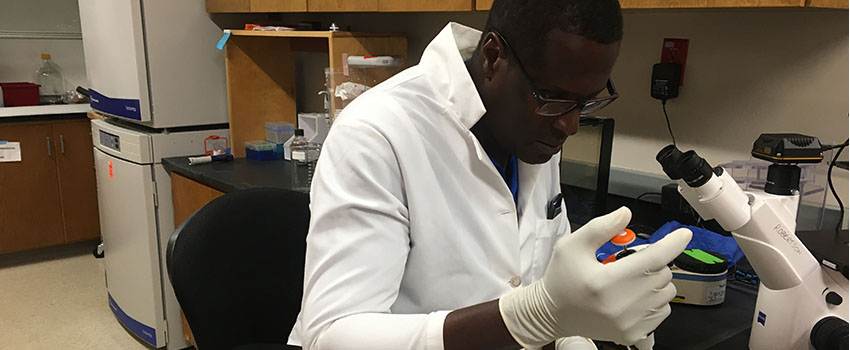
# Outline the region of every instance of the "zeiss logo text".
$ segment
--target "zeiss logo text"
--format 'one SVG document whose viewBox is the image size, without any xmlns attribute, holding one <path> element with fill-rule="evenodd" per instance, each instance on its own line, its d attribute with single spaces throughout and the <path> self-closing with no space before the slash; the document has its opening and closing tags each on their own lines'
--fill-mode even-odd
<svg viewBox="0 0 850 350">
<path fill-rule="evenodd" d="M 126 110 L 135 112 L 138 110 L 134 107 L 128 106 L 125 106 L 125 108 Z"/>
<path fill-rule="evenodd" d="M 797 243 L 785 229 L 780 225 L 776 225 L 774 228 L 774 232 L 775 230 L 792 248 L 796 253 L 801 254 L 801 250 L 798 245 Z"/>
</svg>

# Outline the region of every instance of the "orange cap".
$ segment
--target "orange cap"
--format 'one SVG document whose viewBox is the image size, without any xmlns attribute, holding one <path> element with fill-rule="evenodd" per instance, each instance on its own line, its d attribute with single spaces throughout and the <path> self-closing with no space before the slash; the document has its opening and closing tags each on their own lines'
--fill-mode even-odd
<svg viewBox="0 0 850 350">
<path fill-rule="evenodd" d="M 620 246 L 626 246 L 634 241 L 636 237 L 635 232 L 629 229 L 624 229 L 621 233 L 614 237 L 610 241 L 614 244 Z"/>
<path fill-rule="evenodd" d="M 42 55 L 41 53 L 41 58 L 44 59 L 49 59 L 51 58 L 50 54 L 43 53 Z"/>
</svg>

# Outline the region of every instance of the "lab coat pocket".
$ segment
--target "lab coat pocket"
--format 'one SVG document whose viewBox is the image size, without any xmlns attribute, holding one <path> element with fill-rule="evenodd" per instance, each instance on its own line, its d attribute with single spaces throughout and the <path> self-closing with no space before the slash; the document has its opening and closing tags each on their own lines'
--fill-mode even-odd
<svg viewBox="0 0 850 350">
<path fill-rule="evenodd" d="M 537 219 L 536 230 L 536 236 L 534 248 L 534 255 L 532 265 L 532 273 L 535 280 L 541 277 L 550 259 L 561 223 L 561 216 L 551 220 L 543 219 Z"/>
</svg>

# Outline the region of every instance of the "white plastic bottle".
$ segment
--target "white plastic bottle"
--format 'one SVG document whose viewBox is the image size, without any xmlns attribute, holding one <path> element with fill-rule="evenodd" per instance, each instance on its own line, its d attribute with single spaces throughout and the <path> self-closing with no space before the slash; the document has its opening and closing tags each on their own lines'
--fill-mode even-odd
<svg viewBox="0 0 850 350">
<path fill-rule="evenodd" d="M 292 159 L 290 163 L 292 170 L 292 189 L 299 191 L 309 191 L 311 186 L 312 178 L 319 155 L 321 147 L 319 144 L 310 142 L 305 139 L 303 129 L 295 129 L 295 138 L 291 145 L 291 154 Z"/>
<path fill-rule="evenodd" d="M 39 90 L 39 100 L 40 104 L 62 104 L 62 97 L 65 92 L 64 79 L 60 68 L 51 59 L 50 54 L 41 54 L 42 62 L 35 74 L 35 82 L 40 85 Z"/>
</svg>

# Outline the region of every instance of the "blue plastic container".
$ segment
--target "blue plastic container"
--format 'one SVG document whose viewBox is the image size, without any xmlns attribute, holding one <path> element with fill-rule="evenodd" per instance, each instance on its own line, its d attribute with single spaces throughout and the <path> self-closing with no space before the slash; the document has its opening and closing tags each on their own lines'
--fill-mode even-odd
<svg viewBox="0 0 850 350">
<path fill-rule="evenodd" d="M 265 141 L 251 141 L 245 143 L 246 147 L 246 158 L 259 161 L 268 161 L 275 160 L 279 159 L 279 155 L 275 151 L 277 146 L 273 143 Z"/>
</svg>

